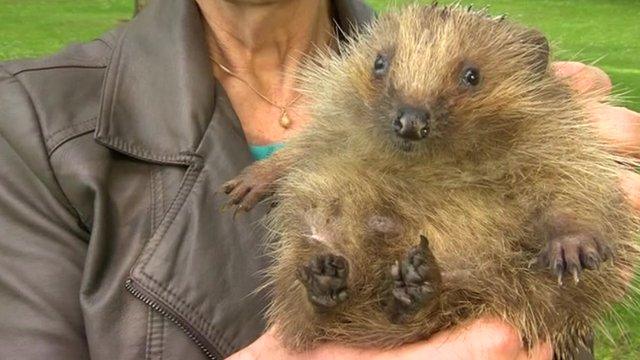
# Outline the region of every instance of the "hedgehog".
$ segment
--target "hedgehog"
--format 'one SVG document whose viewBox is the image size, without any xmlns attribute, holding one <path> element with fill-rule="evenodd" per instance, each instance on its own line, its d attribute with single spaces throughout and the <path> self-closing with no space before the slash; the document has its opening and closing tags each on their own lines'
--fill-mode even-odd
<svg viewBox="0 0 640 360">
<path fill-rule="evenodd" d="M 576 359 L 591 346 L 592 330 L 612 306 L 624 299 L 639 257 L 636 237 L 640 224 L 619 186 L 619 171 L 631 161 L 613 153 L 597 135 L 589 119 L 589 105 L 603 94 L 577 94 L 551 72 L 549 43 L 541 32 L 479 10 L 433 4 L 409 6 L 384 13 L 337 49 L 323 51 L 307 63 L 299 77 L 313 120 L 272 157 L 253 164 L 222 186 L 231 203 L 246 212 L 261 200 L 275 203 L 264 219 L 273 261 L 267 272 L 271 303 L 266 313 L 282 341 L 291 349 L 304 350 L 326 341 L 362 346 L 392 347 L 426 338 L 439 331 L 488 315 L 500 318 L 517 329 L 528 346 L 548 341 L 559 359 Z"/>
</svg>

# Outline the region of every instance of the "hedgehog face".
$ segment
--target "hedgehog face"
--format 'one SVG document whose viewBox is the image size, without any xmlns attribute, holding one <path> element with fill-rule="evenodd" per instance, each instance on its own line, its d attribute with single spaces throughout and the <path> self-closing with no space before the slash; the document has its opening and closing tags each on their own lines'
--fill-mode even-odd
<svg viewBox="0 0 640 360">
<path fill-rule="evenodd" d="M 498 132 L 516 131 L 517 119 L 539 99 L 547 78 L 548 52 L 547 42 L 540 33 L 497 19 L 492 19 L 481 13 L 468 11 L 460 8 L 420 7 L 415 6 L 380 18 L 346 60 L 357 69 L 350 74 L 354 92 L 363 103 L 364 118 L 371 121 L 371 125 L 391 147 L 406 152 L 428 151 L 440 148 L 464 148 L 468 151 L 480 142 L 485 142 Z"/>
<path fill-rule="evenodd" d="M 441 79 L 431 79 L 432 87 L 426 86 L 422 83 L 418 84 L 404 84 L 399 81 L 404 74 L 398 74 L 402 69 L 395 72 L 391 71 L 393 57 L 387 52 L 380 52 L 376 56 L 372 66 L 372 74 L 374 85 L 382 96 L 377 99 L 372 107 L 378 116 L 373 115 L 374 121 L 397 148 L 407 152 L 429 146 L 434 140 L 444 138 L 452 124 L 451 117 L 455 115 L 456 105 L 472 96 L 474 92 L 480 91 L 482 79 L 481 70 L 474 62 L 464 60 L 457 64 L 447 64 L 441 69 L 432 69 L 451 75 Z M 405 71 L 412 71 L 410 66 Z"/>
</svg>

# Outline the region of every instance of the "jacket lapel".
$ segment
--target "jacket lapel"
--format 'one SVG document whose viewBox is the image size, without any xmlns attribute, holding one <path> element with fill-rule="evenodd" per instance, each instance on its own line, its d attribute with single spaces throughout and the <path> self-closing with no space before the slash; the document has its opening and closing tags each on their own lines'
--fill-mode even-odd
<svg viewBox="0 0 640 360">
<path fill-rule="evenodd" d="M 241 169 L 253 162 L 242 135 L 235 132 L 226 109 L 230 109 L 226 97 L 216 96 L 217 105 L 210 124 L 196 153 L 196 160 L 188 169 L 178 193 L 130 274 L 129 286 L 133 293 L 146 302 L 150 302 L 161 308 L 192 337 L 208 352 L 226 357 L 258 337 L 265 327 L 261 312 L 266 304 L 264 294 L 254 292 L 262 283 L 259 273 L 267 264 L 267 259 L 261 254 L 263 234 L 259 221 L 265 210 L 262 206 L 246 214 L 242 214 L 233 219 L 231 211 L 220 212 L 226 198 L 214 192 L 223 182 L 236 176 Z M 218 133 L 228 134 L 224 137 L 214 136 Z M 220 87 L 219 94 L 224 94 Z"/>
<path fill-rule="evenodd" d="M 207 54 L 204 31 L 196 3 L 191 0 L 157 0 L 125 27 L 116 44 L 106 75 L 99 117 L 95 134 L 97 141 L 113 149 L 143 160 L 163 163 L 188 164 L 197 147 L 212 116 L 214 105 L 214 82 Z"/>
</svg>

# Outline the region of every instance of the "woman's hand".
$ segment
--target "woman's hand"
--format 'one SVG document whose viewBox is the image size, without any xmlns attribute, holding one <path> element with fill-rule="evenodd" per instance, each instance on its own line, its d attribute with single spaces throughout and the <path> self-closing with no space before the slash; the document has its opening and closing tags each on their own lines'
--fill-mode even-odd
<svg viewBox="0 0 640 360">
<path fill-rule="evenodd" d="M 516 330 L 499 320 L 488 318 L 473 321 L 469 324 L 438 333 L 428 340 L 406 345 L 390 350 L 383 350 L 371 348 L 362 349 L 336 344 L 323 344 L 313 350 L 302 353 L 297 353 L 286 350 L 276 337 L 272 329 L 246 348 L 229 357 L 228 360 L 269 360 L 273 359 L 284 360 L 302 359 L 311 360 L 328 360 L 332 359 L 351 360 L 361 359 L 376 360 L 396 359 L 401 360 L 435 359 L 446 360 L 462 359 L 469 360 L 477 359 L 506 360 L 550 360 L 552 356 L 551 346 L 545 345 L 537 346 L 529 352 L 526 351 Z"/>
<path fill-rule="evenodd" d="M 611 143 L 615 151 L 624 155 L 640 158 L 640 114 L 625 108 L 598 103 L 594 103 L 592 107 L 593 111 L 593 121 L 603 138 Z M 605 94 L 609 93 L 612 87 L 609 77 L 601 70 L 595 67 L 576 62 L 554 62 L 552 67 L 558 77 L 565 79 L 570 86 L 580 93 L 600 90 Z M 640 175 L 632 171 L 625 171 L 621 176 L 621 185 L 635 209 L 640 210 Z"/>
</svg>

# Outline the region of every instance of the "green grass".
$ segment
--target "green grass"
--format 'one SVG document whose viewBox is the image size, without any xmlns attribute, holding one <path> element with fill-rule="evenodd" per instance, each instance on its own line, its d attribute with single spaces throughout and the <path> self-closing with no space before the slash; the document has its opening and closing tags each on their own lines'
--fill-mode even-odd
<svg viewBox="0 0 640 360">
<path fill-rule="evenodd" d="M 70 42 L 88 41 L 95 38 L 105 31 L 113 27 L 123 20 L 130 18 L 133 12 L 133 1 L 125 0 L 0 0 L 0 59 L 7 59 L 27 57 L 35 57 L 55 52 Z"/>
<path fill-rule="evenodd" d="M 543 31 L 555 46 L 556 58 L 594 62 L 611 76 L 617 93 L 623 91 L 628 102 L 624 105 L 640 111 L 640 3 L 636 0 L 539 0 L 535 1 L 517 0 L 473 0 L 476 6 L 490 5 L 490 12 L 497 14 L 506 13 L 512 19 L 535 27 Z M 39 56 L 55 52 L 68 43 L 91 40 L 131 16 L 133 0 L 0 0 L 0 59 L 7 59 Z M 598 337 L 597 359 L 640 359 L 640 306 L 636 304 L 624 309 L 620 308 L 616 314 L 623 325 L 620 330 L 613 320 L 606 323 L 606 330 L 615 341 L 615 345 L 607 340 L 601 332 Z M 389 1 L 385 0 L 369 0 L 376 9 L 383 9 Z M 395 0 L 400 4 L 408 1 Z"/>
<path fill-rule="evenodd" d="M 517 0 L 473 0 L 476 6 L 489 5 L 492 13 L 506 13 L 515 20 L 538 28 L 545 32 L 555 46 L 558 58 L 594 62 L 611 76 L 617 93 L 623 93 L 628 101 L 625 105 L 640 112 L 640 39 L 640 3 L 636 0 L 603 1 L 599 0 L 539 0 L 535 1 Z M 70 42 L 86 41 L 94 38 L 131 16 L 133 9 L 132 0 L 0 0 L 0 59 L 7 59 L 39 56 L 55 52 Z M 377 9 L 383 9 L 389 0 L 368 0 Z M 403 0 L 394 0 L 401 4 L 409 1 Z"/>
</svg>

